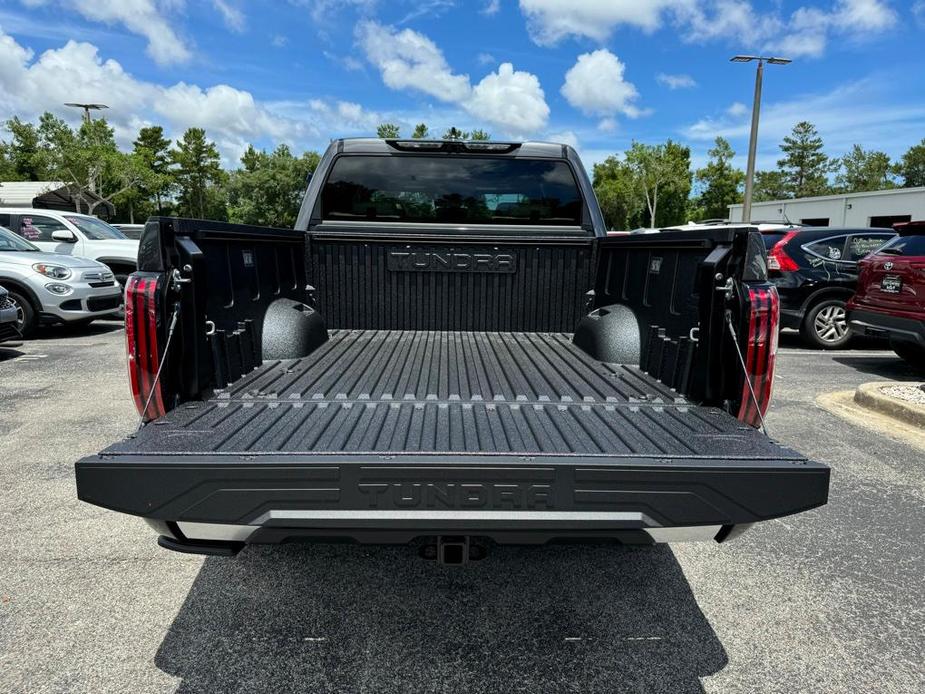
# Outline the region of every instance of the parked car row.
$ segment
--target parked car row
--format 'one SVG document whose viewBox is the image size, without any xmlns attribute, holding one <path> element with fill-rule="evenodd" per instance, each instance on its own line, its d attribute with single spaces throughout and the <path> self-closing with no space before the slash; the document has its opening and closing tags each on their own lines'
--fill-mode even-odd
<svg viewBox="0 0 925 694">
<path fill-rule="evenodd" d="M 14 336 L 29 337 L 39 325 L 65 324 L 70 325 L 85 325 L 98 318 L 118 314 L 122 308 L 124 279 L 135 269 L 139 241 L 128 239 L 114 227 L 92 216 L 67 212 L 21 208 L 4 208 L 0 213 L 0 285 L 4 290 L 2 318 L 12 312 Z M 0 322 L 0 339 L 12 337 Z"/>
</svg>

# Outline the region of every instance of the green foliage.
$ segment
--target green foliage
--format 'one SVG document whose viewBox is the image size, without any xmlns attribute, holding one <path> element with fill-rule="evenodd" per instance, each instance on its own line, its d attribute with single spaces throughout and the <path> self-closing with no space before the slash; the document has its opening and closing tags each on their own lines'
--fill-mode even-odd
<svg viewBox="0 0 925 694">
<path fill-rule="evenodd" d="M 604 217 L 608 229 L 624 230 L 638 225 L 634 223 L 639 217 L 644 207 L 644 201 L 633 173 L 626 163 L 611 155 L 602 162 L 594 165 L 593 172 L 593 187 Z"/>
<path fill-rule="evenodd" d="M 656 145 L 646 145 L 635 141 L 626 153 L 625 161 L 635 179 L 637 188 L 641 191 L 648 214 L 647 225 L 651 227 L 661 227 L 684 223 L 691 188 L 690 149 L 669 140 L 664 144 Z"/>
<path fill-rule="evenodd" d="M 287 145 L 279 145 L 273 152 L 257 151 L 251 145 L 241 158 L 242 168 L 231 173 L 227 188 L 229 220 L 238 223 L 283 227 L 294 226 L 308 177 L 317 167 L 320 157 L 317 152 L 306 152 L 300 157 L 294 157 Z"/>
<path fill-rule="evenodd" d="M 219 152 L 214 143 L 207 140 L 204 129 L 198 128 L 189 128 L 170 153 L 178 193 L 177 200 L 177 212 L 182 216 L 211 219 L 224 219 L 227 215 L 223 187 L 228 175 L 221 169 Z"/>
<path fill-rule="evenodd" d="M 468 139 L 474 141 L 486 141 L 491 139 L 491 134 L 481 129 L 476 129 L 471 132 Z"/>
<path fill-rule="evenodd" d="M 848 154 L 838 160 L 841 170 L 836 178 L 836 191 L 844 193 L 848 193 L 887 189 L 895 187 L 893 179 L 893 168 L 889 156 L 882 151 L 864 150 L 861 146 L 856 144 Z"/>
<path fill-rule="evenodd" d="M 771 171 L 760 171 L 756 172 L 753 188 L 753 201 L 766 201 L 786 199 L 789 195 L 789 189 L 783 172 L 776 170 Z"/>
<path fill-rule="evenodd" d="M 427 139 L 430 137 L 430 133 L 428 127 L 425 123 L 420 123 L 415 126 L 412 136 L 413 139 Z"/>
<path fill-rule="evenodd" d="M 814 125 L 807 121 L 801 121 L 795 125 L 790 135 L 784 137 L 780 148 L 785 156 L 777 162 L 778 167 L 782 170 L 790 197 L 805 197 L 823 195 L 830 192 L 827 176 L 833 169 L 832 162 L 823 150 L 823 142 Z"/>
<path fill-rule="evenodd" d="M 925 186 L 925 138 L 922 142 L 909 148 L 903 155 L 900 161 L 895 168 L 895 173 L 902 178 L 902 187 L 914 187 Z"/>
<path fill-rule="evenodd" d="M 397 124 L 391 123 L 382 123 L 377 128 L 377 137 L 385 139 L 391 139 L 400 137 L 400 128 Z"/>
<path fill-rule="evenodd" d="M 695 200 L 693 207 L 696 211 L 692 216 L 699 219 L 725 219 L 728 214 L 728 206 L 741 200 L 741 191 L 745 178 L 744 172 L 732 166 L 732 159 L 736 155 L 728 141 L 721 137 L 717 137 L 713 148 L 708 151 L 709 159 L 705 167 L 697 170 L 695 175 L 697 187 L 701 192 Z"/>
</svg>

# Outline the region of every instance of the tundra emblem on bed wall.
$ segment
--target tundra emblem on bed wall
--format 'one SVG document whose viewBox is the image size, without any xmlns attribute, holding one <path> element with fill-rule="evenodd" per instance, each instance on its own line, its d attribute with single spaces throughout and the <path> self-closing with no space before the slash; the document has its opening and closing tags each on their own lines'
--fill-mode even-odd
<svg viewBox="0 0 925 694">
<path fill-rule="evenodd" d="M 392 271 L 456 272 L 473 272 L 514 273 L 516 265 L 516 257 L 509 253 L 483 252 L 427 251 L 393 251 L 388 254 L 387 268 Z"/>
</svg>

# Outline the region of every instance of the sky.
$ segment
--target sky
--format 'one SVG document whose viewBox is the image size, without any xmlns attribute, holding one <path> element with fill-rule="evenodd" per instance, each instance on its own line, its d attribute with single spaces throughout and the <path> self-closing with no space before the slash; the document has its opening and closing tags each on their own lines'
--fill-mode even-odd
<svg viewBox="0 0 925 694">
<path fill-rule="evenodd" d="M 830 155 L 841 156 L 855 143 L 896 157 L 925 137 L 925 0 L 377 0 L 0 0 L 0 118 L 33 118 L 47 109 L 77 124 L 80 114 L 64 102 L 104 102 L 119 143 L 127 148 L 141 126 L 160 123 L 172 138 L 192 126 L 203 127 L 218 145 L 226 165 L 234 166 L 248 142 L 267 149 L 284 142 L 296 150 L 323 149 L 333 137 L 373 135 L 378 122 L 396 122 L 408 136 L 416 123 L 425 121 L 438 136 L 449 126 L 486 129 L 494 139 L 535 139 L 569 143 L 577 148 L 587 167 L 638 142 L 659 143 L 669 138 L 691 146 L 694 167 L 702 165 L 717 134 L 729 139 L 744 167 L 755 75 L 754 64 L 730 63 L 732 54 L 755 53 L 792 58 L 790 66 L 766 66 L 758 154 L 758 168 L 774 167 L 780 141 L 800 119 L 817 125 Z"/>
</svg>

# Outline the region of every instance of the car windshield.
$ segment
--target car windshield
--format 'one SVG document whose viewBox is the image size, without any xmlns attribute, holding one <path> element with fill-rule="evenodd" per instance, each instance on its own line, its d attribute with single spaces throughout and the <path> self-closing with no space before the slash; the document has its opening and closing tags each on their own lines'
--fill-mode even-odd
<svg viewBox="0 0 925 694">
<path fill-rule="evenodd" d="M 0 252 L 35 252 L 40 250 L 40 249 L 18 235 L 3 227 L 0 227 Z"/>
<path fill-rule="evenodd" d="M 93 240 L 126 239 L 126 236 L 121 233 L 118 229 L 98 219 L 89 217 L 65 215 L 65 219 L 76 226 L 88 239 Z"/>
<path fill-rule="evenodd" d="M 323 189 L 322 202 L 322 219 L 329 220 L 423 223 L 454 223 L 511 225 L 580 226 L 583 200 L 570 167 L 563 161 L 481 157 L 468 158 L 437 156 L 351 156 L 342 156 L 336 161 Z"/>
</svg>

